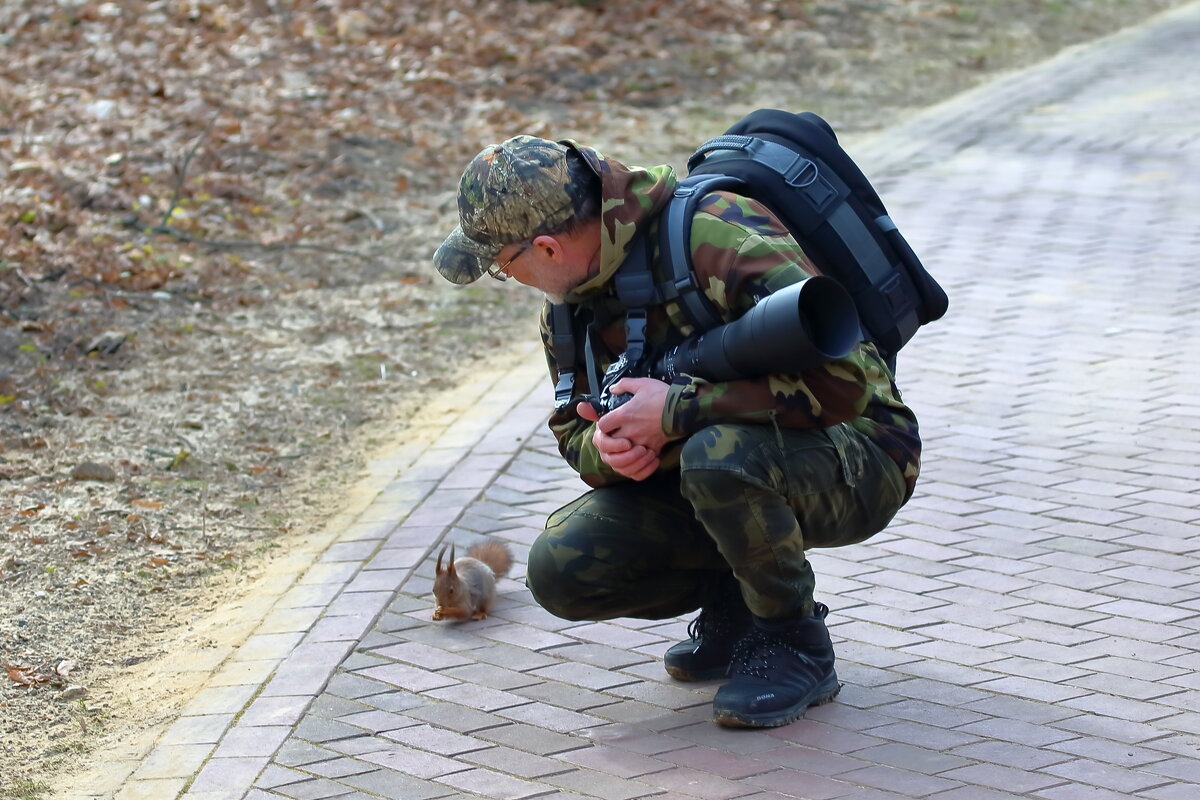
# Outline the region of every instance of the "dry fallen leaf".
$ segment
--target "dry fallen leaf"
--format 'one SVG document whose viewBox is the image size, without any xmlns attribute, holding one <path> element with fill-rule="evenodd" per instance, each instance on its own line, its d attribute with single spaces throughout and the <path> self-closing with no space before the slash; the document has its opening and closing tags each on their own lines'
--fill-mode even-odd
<svg viewBox="0 0 1200 800">
<path fill-rule="evenodd" d="M 10 680 L 14 681 L 20 685 L 30 687 L 40 684 L 50 682 L 52 677 L 39 672 L 35 668 L 9 664 L 5 664 L 4 667 Z"/>
</svg>

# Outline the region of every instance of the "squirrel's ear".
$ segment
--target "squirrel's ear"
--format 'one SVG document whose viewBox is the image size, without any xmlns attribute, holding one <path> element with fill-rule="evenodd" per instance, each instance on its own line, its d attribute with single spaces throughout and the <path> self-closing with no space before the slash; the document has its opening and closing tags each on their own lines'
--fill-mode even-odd
<svg viewBox="0 0 1200 800">
<path fill-rule="evenodd" d="M 450 548 L 449 562 L 448 560 L 447 570 L 449 574 L 454 575 L 455 573 L 455 545 L 451 543 Z"/>
<path fill-rule="evenodd" d="M 438 555 L 435 570 L 435 575 L 440 575 L 444 571 L 443 566 L 443 557 L 448 547 L 444 545 Z"/>
</svg>

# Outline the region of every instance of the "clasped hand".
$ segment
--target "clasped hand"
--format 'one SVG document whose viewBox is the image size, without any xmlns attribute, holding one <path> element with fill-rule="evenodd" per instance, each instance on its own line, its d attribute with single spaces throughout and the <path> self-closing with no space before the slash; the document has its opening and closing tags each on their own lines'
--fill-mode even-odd
<svg viewBox="0 0 1200 800">
<path fill-rule="evenodd" d="M 661 450 L 672 438 L 666 435 L 662 427 L 662 416 L 668 390 L 668 384 L 652 378 L 622 378 L 611 387 L 612 394 L 632 393 L 634 398 L 601 418 L 587 402 L 577 404 L 577 412 L 582 419 L 597 423 L 592 442 L 600 453 L 602 460 L 618 473 L 633 480 L 645 480 L 658 469 Z"/>
</svg>

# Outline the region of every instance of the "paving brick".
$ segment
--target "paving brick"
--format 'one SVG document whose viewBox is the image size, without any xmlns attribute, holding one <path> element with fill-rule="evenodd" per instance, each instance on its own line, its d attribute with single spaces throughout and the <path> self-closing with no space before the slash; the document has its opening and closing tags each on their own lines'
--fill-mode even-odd
<svg viewBox="0 0 1200 800">
<path fill-rule="evenodd" d="M 305 765 L 304 771 L 327 778 L 343 778 L 348 776 L 359 775 L 375 771 L 376 766 L 348 757 L 344 757 Z M 258 783 L 261 784 L 261 777 Z"/>
<path fill-rule="evenodd" d="M 560 660 L 554 656 L 540 653 L 521 647 L 489 642 L 484 646 L 471 650 L 470 654 L 472 658 L 480 662 L 492 664 L 523 672 L 556 663 Z"/>
<path fill-rule="evenodd" d="M 1049 703 L 1054 703 L 1088 694 L 1090 691 L 1079 687 L 1013 676 L 976 684 L 976 688 Z"/>
<path fill-rule="evenodd" d="M 335 721 L 361 728 L 374 734 L 392 731 L 416 725 L 416 721 L 410 717 L 395 713 L 376 709 L 374 710 L 359 712 L 339 717 Z"/>
<path fill-rule="evenodd" d="M 669 758 L 654 758 L 614 747 L 599 745 L 591 747 L 574 750 L 558 755 L 558 759 L 573 765 L 624 778 L 631 778 L 675 768 L 680 763 L 675 758 L 685 753 L 698 751 L 702 748 L 686 748 L 665 754 Z M 707 763 L 703 765 L 704 771 L 713 771 L 713 764 Z"/>
<path fill-rule="evenodd" d="M 1033 657 L 1013 657 L 1000 659 L 987 663 L 987 669 L 1033 680 L 1055 683 L 1064 682 L 1083 677 L 1089 674 L 1091 661 L 1081 661 L 1075 664 L 1061 664 L 1051 660 L 1055 651 L 1047 647 L 1048 656 L 1044 659 Z M 998 646 L 997 650 L 1007 650 Z"/>
<path fill-rule="evenodd" d="M 1181 668 L 1167 666 L 1159 664 L 1127 658 L 1115 657 L 1102 657 L 1078 663 L 1077 666 L 1083 669 L 1099 671 L 1146 681 L 1159 681 L 1169 679 L 1187 671 Z"/>
<path fill-rule="evenodd" d="M 277 787 L 310 779 L 312 775 L 292 768 L 282 766 L 276 763 L 271 763 L 258 775 L 254 782 L 254 786 L 263 789 L 272 789 Z"/>
<path fill-rule="evenodd" d="M 508 723 L 496 727 L 492 727 L 475 732 L 475 737 L 538 755 L 549 756 L 587 747 L 591 744 L 587 740 L 538 727 L 517 723 Z"/>
<path fill-rule="evenodd" d="M 168 745 L 203 744 L 212 744 L 217 743 L 234 719 L 234 714 L 211 714 L 207 715 L 181 717 L 169 727 L 160 739 L 161 743 Z"/>
<path fill-rule="evenodd" d="M 1014 792 L 1027 795 L 1038 790 L 1061 784 L 1063 779 L 1055 776 L 993 763 L 971 765 L 941 773 L 941 777 L 959 780 L 965 783 L 976 784 L 1000 790 Z"/>
<path fill-rule="evenodd" d="M 682 768 L 675 768 L 642 776 L 639 780 L 651 786 L 705 800 L 726 800 L 746 794 L 741 781 L 734 781 L 715 775 Z"/>
<path fill-rule="evenodd" d="M 529 674 L 490 664 L 472 663 L 461 667 L 453 667 L 445 670 L 445 674 L 465 683 L 473 683 L 503 691 L 511 691 L 539 684 L 540 680 L 537 674 Z"/>
<path fill-rule="evenodd" d="M 309 708 L 308 716 L 332 720 L 354 714 L 364 713 L 373 710 L 373 707 L 362 701 L 345 697 L 329 692 L 324 692 L 313 701 Z"/>
<path fill-rule="evenodd" d="M 292 729 L 290 725 L 263 726 L 248 726 L 239 724 L 227 731 L 214 754 L 214 758 L 249 757 L 261 757 L 273 755 L 291 733 Z"/>
<path fill-rule="evenodd" d="M 646 755 L 655 755 L 687 748 L 690 742 L 674 732 L 687 733 L 682 729 L 688 726 L 674 726 L 672 734 L 667 735 L 645 728 L 620 725 L 605 725 L 579 732 L 581 736 L 592 742 Z M 769 748 L 770 744 L 764 743 L 762 750 Z"/>
<path fill-rule="evenodd" d="M 380 734 L 384 738 L 413 748 L 417 748 L 450 757 L 458 757 L 470 752 L 489 748 L 493 745 L 473 737 L 430 725 L 419 724 L 391 730 Z"/>
<path fill-rule="evenodd" d="M 338 780 L 342 784 L 364 790 L 372 797 L 381 797 L 390 800 L 430 800 L 434 798 L 442 798 L 447 796 L 446 787 L 429 781 L 416 778 L 389 770 L 376 770 L 370 772 L 343 777 Z"/>
<path fill-rule="evenodd" d="M 1041 790 L 1034 796 L 1048 800 L 1128 800 L 1129 796 L 1121 792 L 1082 784 L 1064 783 L 1058 786 Z"/>
<path fill-rule="evenodd" d="M 1200 759 L 1192 758 L 1177 757 L 1144 766 L 1143 771 L 1189 782 L 1195 784 L 1200 784 Z"/>
<path fill-rule="evenodd" d="M 972 785 L 966 785 L 930 796 L 936 800 L 1024 800 L 1029 795 L 1017 795 L 1009 792 Z"/>
<path fill-rule="evenodd" d="M 562 733 L 568 733 L 595 726 L 603 721 L 595 717 L 559 708 L 538 702 L 529 702 L 519 705 L 500 709 L 497 714 L 501 717 Z"/>
<path fill-rule="evenodd" d="M 1155 800 L 1190 800 L 1200 794 L 1200 784 L 1192 783 L 1173 783 L 1142 792 L 1137 796 Z"/>
<path fill-rule="evenodd" d="M 403 710 L 406 717 L 431 723 L 439 727 L 465 734 L 475 734 L 486 729 L 506 726 L 512 724 L 489 713 L 450 702 L 422 702 L 424 703 Z"/>
<path fill-rule="evenodd" d="M 501 746 L 491 746 L 486 749 L 474 750 L 459 757 L 462 761 L 475 764 L 529 780 L 538 779 L 573 771 L 575 767 L 558 759 L 541 756 L 519 749 Z"/>
<path fill-rule="evenodd" d="M 573 771 L 541 778 L 542 783 L 560 787 L 587 797 L 596 797 L 608 800 L 631 800 L 649 797 L 653 794 L 652 788 L 644 783 L 634 780 L 582 770 Z"/>
<path fill-rule="evenodd" d="M 352 671 L 354 667 L 350 661 L 356 657 L 352 655 L 342 664 L 340 669 L 330 679 L 325 688 L 325 693 L 341 698 L 357 700 L 370 705 L 377 705 L 375 700 L 369 701 L 365 698 L 375 698 L 384 693 L 399 695 L 403 693 L 386 683 L 366 677 Z M 370 663 L 359 668 L 364 670 L 369 667 L 386 665 L 387 661 L 373 660 Z"/>
<path fill-rule="evenodd" d="M 364 730 L 360 727 L 309 714 L 305 716 L 295 728 L 296 737 L 314 743 L 322 743 L 360 736 Z"/>
<path fill-rule="evenodd" d="M 304 781 L 287 785 L 276 789 L 279 794 L 297 800 L 323 800 L 336 797 L 345 798 L 354 791 L 350 788 L 331 780 L 310 778 Z"/>
<path fill-rule="evenodd" d="M 562 682 L 567 684 L 601 691 L 625 684 L 633 683 L 636 679 L 628 675 L 579 663 L 566 662 L 531 671 L 531 675 Z"/>
<path fill-rule="evenodd" d="M 871 729 L 868 733 L 877 740 L 888 740 L 907 743 L 933 750 L 947 750 L 981 740 L 981 736 L 987 734 L 976 735 L 963 729 L 950 730 L 915 722 L 898 722 Z"/>
<path fill-rule="evenodd" d="M 114 800 L 159 800 L 166 797 L 175 797 L 180 794 L 187 782 L 184 778 L 168 778 L 166 779 L 138 780 L 126 783 L 114 796 Z"/>
<path fill-rule="evenodd" d="M 426 692 L 432 689 L 458 685 L 459 682 L 452 678 L 415 667 L 396 663 L 384 666 L 372 667 L 361 671 L 360 674 L 379 680 L 389 685 L 415 692 Z"/>
<path fill-rule="evenodd" d="M 321 642 L 352 641 L 356 642 L 366 633 L 374 619 L 374 615 L 324 616 L 313 625 L 306 637 L 306 641 Z"/>
<path fill-rule="evenodd" d="M 886 690 L 860 686 L 848 682 L 844 682 L 841 690 L 837 696 L 837 703 L 858 709 L 867 710 L 890 704 L 901 700 L 902 696 Z"/>
<path fill-rule="evenodd" d="M 1161 786 L 1164 782 L 1161 775 L 1111 765 L 1087 759 L 1078 759 L 1046 767 L 1044 772 L 1079 783 L 1088 784 L 1107 789 L 1123 792 L 1130 795 L 1154 787 Z"/>
<path fill-rule="evenodd" d="M 288 739 L 274 756 L 273 763 L 293 767 L 303 767 L 312 763 L 338 758 L 338 752 L 297 738 L 293 737 Z"/>
<path fill-rule="evenodd" d="M 1071 760 L 1070 754 L 1066 752 L 1058 752 L 1046 747 L 1033 747 L 1006 741 L 984 740 L 956 748 L 951 752 L 955 755 L 981 762 L 1029 771 L 1040 769 L 1055 764 Z M 1074 739 L 1056 746 L 1067 745 Z M 1014 787 L 1001 787 L 1009 790 Z"/>
<path fill-rule="evenodd" d="M 458 683 L 453 686 L 429 690 L 424 693 L 428 697 L 449 701 L 487 712 L 495 712 L 504 709 L 511 709 L 528 703 L 526 699 L 514 693 L 498 690 L 476 684 Z"/>
<path fill-rule="evenodd" d="M 244 790 L 251 785 L 254 779 L 269 763 L 269 759 L 265 757 L 234 757 L 230 758 L 211 758 L 197 774 L 188 791 L 194 793 L 225 790 L 227 789 Z"/>
<path fill-rule="evenodd" d="M 1064 701 L 1065 706 L 1089 712 L 1096 715 L 1107 716 L 1138 722 L 1147 722 L 1164 718 L 1172 715 L 1174 709 L 1159 703 L 1150 703 L 1095 693 Z"/>
<path fill-rule="evenodd" d="M 936 660 L 943 660 L 968 666 L 978 666 L 991 663 L 1004 658 L 1004 653 L 979 647 L 951 642 L 936 640 L 910 646 L 904 648 L 904 652 L 924 658 Z"/>
<path fill-rule="evenodd" d="M 471 768 L 453 759 L 418 749 L 397 744 L 389 746 L 384 749 L 366 753 L 359 756 L 361 760 L 376 764 L 401 774 L 428 779 L 438 778 Z"/>
<path fill-rule="evenodd" d="M 817 749 L 847 754 L 884 743 L 884 739 L 877 735 L 868 735 L 847 730 L 815 721 L 807 721 L 802 725 L 794 725 L 768 731 L 767 736 Z M 957 743 L 960 744 L 975 740 L 974 737 L 962 736 Z M 886 731 L 898 726 L 884 726 L 874 731 Z M 908 731 L 898 740 L 905 741 L 920 741 L 907 739 Z"/>
<path fill-rule="evenodd" d="M 147 756 L 132 776 L 135 780 L 149 780 L 184 777 L 191 777 L 215 748 L 213 744 L 159 744 Z"/>
<path fill-rule="evenodd" d="M 335 739 L 322 743 L 322 747 L 337 754 L 347 755 L 356 757 L 371 753 L 379 752 L 388 749 L 390 744 L 387 740 L 369 735 L 360 735 L 347 738 Z M 294 738 L 289 740 L 285 747 L 303 741 Z"/>
<path fill-rule="evenodd" d="M 443 777 L 440 782 L 467 792 L 472 796 L 479 796 L 501 800 L 513 800 L 547 794 L 547 786 L 484 769 L 476 769 Z"/>
<path fill-rule="evenodd" d="M 235 714 L 245 708 L 257 692 L 259 687 L 252 684 L 230 686 L 208 687 L 200 690 L 183 709 L 182 716 L 197 716 L 215 714 Z"/>
<path fill-rule="evenodd" d="M 984 668 L 971 667 L 953 663 L 923 659 L 914 659 L 896 666 L 894 673 L 898 679 L 906 679 L 914 676 L 936 681 L 953 684 L 963 687 L 972 687 L 995 679 L 996 673 L 988 671 Z"/>
<path fill-rule="evenodd" d="M 617 704 L 612 696 L 589 689 L 558 683 L 542 682 L 515 689 L 514 693 L 528 699 L 540 701 L 546 704 L 573 711 L 588 712 L 594 715 L 601 715 L 606 719 L 612 719 L 611 707 Z M 636 717 L 640 719 L 661 712 L 661 708 L 631 700 L 622 702 L 635 705 L 642 711 Z M 646 711 L 653 708 L 653 712 Z"/>
<path fill-rule="evenodd" d="M 1023 721 L 1038 724 L 1044 724 L 1077 715 L 1077 711 L 1058 704 L 1045 703 L 1002 694 L 996 694 L 967 705 L 966 709 L 990 716 Z"/>
<path fill-rule="evenodd" d="M 611 696 L 628 698 L 668 709 L 677 709 L 698 708 L 709 709 L 711 705 L 711 692 L 716 690 L 712 686 L 707 690 L 699 688 L 684 688 L 679 685 L 650 682 L 630 682 L 611 687 L 605 693 Z M 705 717 L 710 716 L 710 712 L 705 710 Z"/>
<path fill-rule="evenodd" d="M 667 752 L 657 756 L 662 761 L 691 769 L 708 771 L 732 780 L 738 780 L 772 771 L 776 765 L 765 757 L 774 750 L 750 756 L 732 753 L 711 747 L 695 746 Z"/>
<path fill-rule="evenodd" d="M 960 786 L 961 782 L 941 777 L 926 775 L 916 772 L 883 765 L 876 765 L 846 773 L 838 777 L 849 782 L 863 784 L 904 795 L 921 797 L 938 792 L 943 792 Z"/>
</svg>

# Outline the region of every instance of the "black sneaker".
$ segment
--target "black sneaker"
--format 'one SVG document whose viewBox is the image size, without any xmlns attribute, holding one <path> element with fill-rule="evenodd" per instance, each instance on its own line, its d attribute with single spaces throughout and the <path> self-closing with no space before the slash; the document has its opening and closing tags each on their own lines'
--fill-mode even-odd
<svg viewBox="0 0 1200 800">
<path fill-rule="evenodd" d="M 736 646 L 729 672 L 730 681 L 717 691 L 713 705 L 715 722 L 725 727 L 775 727 L 788 724 L 802 717 L 809 707 L 829 702 L 839 693 L 840 687 L 834 668 L 834 651 L 824 620 L 829 608 L 818 603 L 813 616 L 787 623 L 754 619 L 754 629 Z"/>
<path fill-rule="evenodd" d="M 669 675 L 680 681 L 699 681 L 725 677 L 737 642 L 753 627 L 753 618 L 742 597 L 739 584 L 729 575 L 713 593 L 712 599 L 704 605 L 699 615 L 688 626 L 688 639 L 669 648 L 664 657 L 664 666 Z"/>
</svg>

